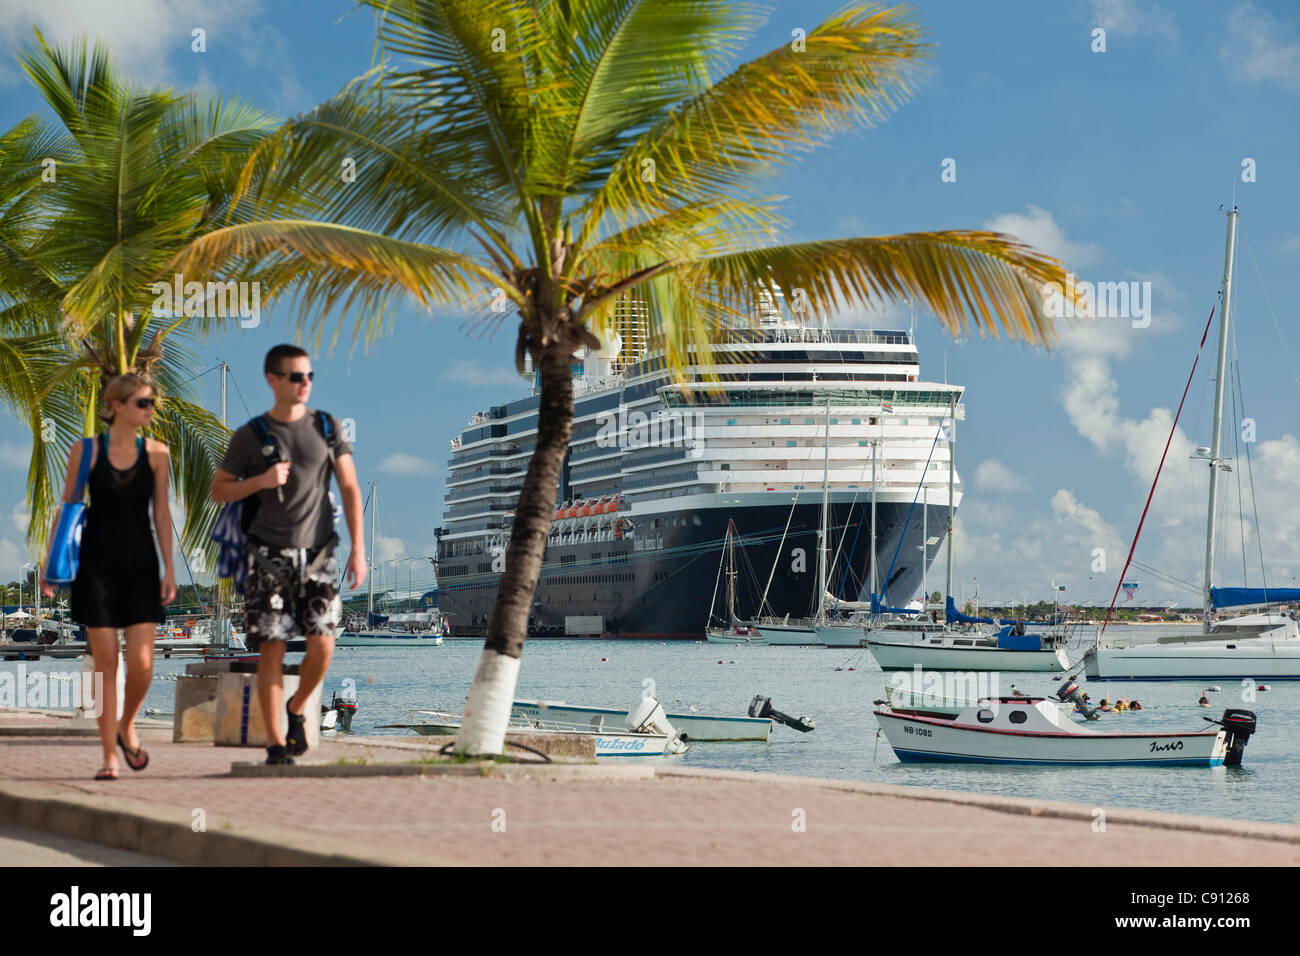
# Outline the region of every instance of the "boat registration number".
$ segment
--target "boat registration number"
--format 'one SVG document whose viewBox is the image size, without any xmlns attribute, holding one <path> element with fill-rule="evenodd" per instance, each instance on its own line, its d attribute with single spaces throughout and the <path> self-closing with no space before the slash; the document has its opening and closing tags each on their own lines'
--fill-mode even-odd
<svg viewBox="0 0 1300 956">
<path fill-rule="evenodd" d="M 904 729 L 905 733 L 928 737 L 933 736 L 931 728 L 915 727 L 912 725 L 904 725 Z"/>
</svg>

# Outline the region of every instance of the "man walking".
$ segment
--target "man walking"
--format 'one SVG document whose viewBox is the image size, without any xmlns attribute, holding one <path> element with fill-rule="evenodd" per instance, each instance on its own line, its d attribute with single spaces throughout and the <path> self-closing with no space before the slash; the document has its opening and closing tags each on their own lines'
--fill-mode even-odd
<svg viewBox="0 0 1300 956">
<path fill-rule="evenodd" d="M 350 588 L 358 588 L 366 577 L 361 496 L 350 444 L 342 438 L 335 418 L 306 407 L 314 376 L 308 353 L 294 345 L 277 345 L 266 354 L 264 370 L 275 401 L 270 411 L 235 431 L 212 485 L 211 496 L 218 504 L 248 498 L 244 509 L 256 509 L 247 528 L 248 544 L 244 590 L 247 646 L 259 653 L 258 698 L 268 731 L 267 764 L 290 764 L 307 749 L 303 707 L 327 673 L 342 612 L 334 550 L 338 543 L 329 491 L 330 473 L 337 478 L 351 541 L 347 570 Z M 298 691 L 284 703 L 282 666 L 287 640 L 305 636 L 307 652 L 300 666 Z M 288 733 L 282 736 L 276 716 L 284 705 L 288 716 Z"/>
</svg>

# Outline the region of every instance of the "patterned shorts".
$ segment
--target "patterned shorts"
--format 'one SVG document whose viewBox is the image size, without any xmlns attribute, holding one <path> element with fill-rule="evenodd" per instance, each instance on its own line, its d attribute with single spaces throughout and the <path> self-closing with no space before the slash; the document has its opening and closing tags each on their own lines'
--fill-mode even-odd
<svg viewBox="0 0 1300 956">
<path fill-rule="evenodd" d="M 263 641 L 284 640 L 311 635 L 335 636 L 342 617 L 342 607 L 337 580 L 337 558 L 332 552 L 309 574 L 304 574 L 318 552 L 312 550 L 291 548 L 279 549 L 262 545 L 250 545 L 247 557 L 247 575 L 244 583 L 246 642 L 250 650 L 256 650 Z M 260 559 L 254 557 L 254 549 L 260 554 Z"/>
</svg>

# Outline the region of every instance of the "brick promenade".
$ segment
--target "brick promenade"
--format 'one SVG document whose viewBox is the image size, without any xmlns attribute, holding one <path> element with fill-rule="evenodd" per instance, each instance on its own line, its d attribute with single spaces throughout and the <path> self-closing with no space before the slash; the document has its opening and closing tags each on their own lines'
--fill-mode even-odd
<svg viewBox="0 0 1300 956">
<path fill-rule="evenodd" d="M 338 857 L 337 862 L 538 865 L 896 865 L 1011 864 L 1095 866 L 1168 865 L 1295 865 L 1300 863 L 1300 828 L 1211 820 L 1193 826 L 1224 828 L 1222 834 L 1176 828 L 1192 818 L 1109 809 L 1105 832 L 1094 832 L 1090 808 L 898 787 L 671 768 L 671 762 L 618 768 L 513 769 L 508 779 L 461 775 L 336 777 L 230 777 L 232 760 L 257 760 L 262 751 L 170 743 L 170 732 L 154 728 L 141 733 L 152 764 L 138 775 L 124 766 L 116 784 L 90 780 L 98 766 L 97 741 L 86 737 L 22 736 L 12 717 L 0 744 L 0 822 L 67 831 L 74 821 L 101 813 L 96 832 L 66 833 L 185 862 L 232 862 L 204 854 L 204 840 L 218 833 L 273 847 L 270 855 L 247 859 L 247 863 L 291 862 L 274 856 L 274 845 Z M 396 747 L 328 741 L 311 756 L 330 761 L 360 757 L 397 761 L 422 756 L 419 740 L 403 738 Z M 202 810 L 204 833 L 194 833 L 195 810 Z M 567 770 L 604 775 L 575 779 Z M 44 811 L 46 805 L 62 807 L 62 817 Z"/>
</svg>

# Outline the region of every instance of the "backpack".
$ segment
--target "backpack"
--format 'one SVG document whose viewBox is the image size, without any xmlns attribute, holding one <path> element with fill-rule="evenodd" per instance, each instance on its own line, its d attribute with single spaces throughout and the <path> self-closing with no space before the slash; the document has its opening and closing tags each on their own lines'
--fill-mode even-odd
<svg viewBox="0 0 1300 956">
<path fill-rule="evenodd" d="M 218 545 L 217 574 L 218 578 L 231 578 L 236 592 L 242 594 L 247 568 L 245 560 L 249 531 L 260 505 L 260 500 L 255 493 L 242 499 L 225 503 L 219 512 L 210 536 Z M 264 460 L 268 468 L 281 460 L 275 438 L 262 415 L 252 419 L 247 423 L 257 437 Z M 327 443 L 331 462 L 335 461 L 337 441 L 330 416 L 325 411 L 315 410 L 316 427 Z M 338 522 L 342 510 L 332 490 L 328 493 L 334 524 Z"/>
</svg>

